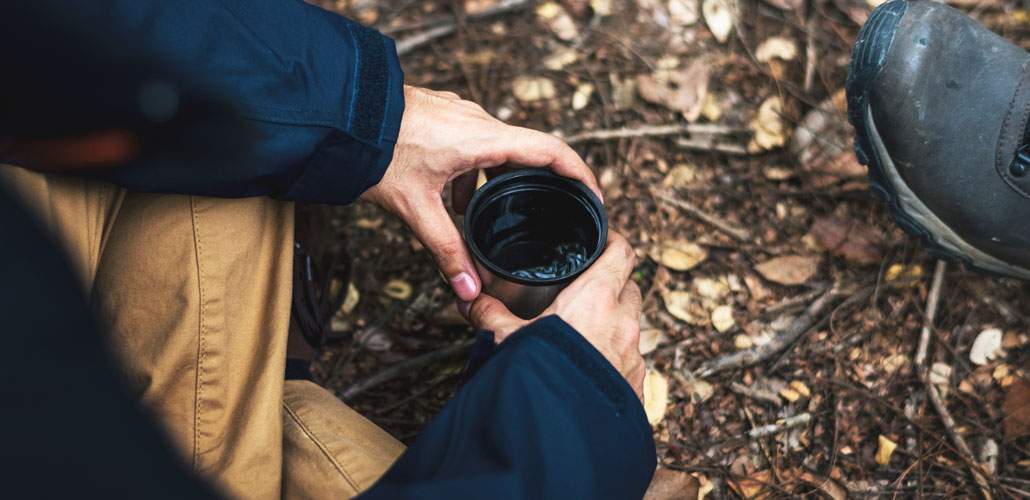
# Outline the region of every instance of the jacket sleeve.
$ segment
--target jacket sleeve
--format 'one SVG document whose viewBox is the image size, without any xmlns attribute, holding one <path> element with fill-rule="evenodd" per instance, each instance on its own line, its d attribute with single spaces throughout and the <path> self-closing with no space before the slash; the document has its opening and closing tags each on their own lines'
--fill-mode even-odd
<svg viewBox="0 0 1030 500">
<path fill-rule="evenodd" d="M 618 499 L 641 498 L 657 466 L 654 442 L 640 402 L 624 379 L 582 336 L 555 315 L 529 325 L 505 340 L 385 475 L 361 497 L 363 499 L 446 498 L 571 498 Z"/>
<path fill-rule="evenodd" d="M 392 40 L 371 29 L 299 0 L 34 0 L 13 0 L 0 7 L 0 17 L 12 21 L 0 36 L 0 52 L 12 78 L 3 84 L 8 90 L 0 100 L 0 137 L 78 131 L 73 126 L 119 128 L 144 123 L 147 136 L 166 130 L 161 152 L 116 169 L 91 174 L 134 190 L 234 197 L 264 195 L 293 200 L 342 204 L 349 202 L 380 180 L 391 159 L 403 111 L 403 76 Z M 181 151 L 233 149 L 216 163 Z M 230 110 L 233 119 L 195 119 L 216 108 Z M 168 122 L 187 121 L 193 128 L 179 134 Z"/>
</svg>

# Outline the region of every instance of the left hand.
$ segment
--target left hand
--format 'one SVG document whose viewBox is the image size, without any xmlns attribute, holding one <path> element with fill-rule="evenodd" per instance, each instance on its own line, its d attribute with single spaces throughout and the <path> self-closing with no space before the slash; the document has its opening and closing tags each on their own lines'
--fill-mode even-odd
<svg viewBox="0 0 1030 500">
<path fill-rule="evenodd" d="M 374 202 L 401 217 L 431 253 L 460 300 L 468 303 L 479 295 L 481 283 L 461 235 L 444 206 L 441 195 L 448 182 L 453 181 L 453 200 L 456 211 L 463 214 L 475 186 L 477 170 L 509 164 L 528 167 L 549 167 L 557 173 L 583 182 L 601 198 L 601 193 L 593 173 L 574 150 L 557 137 L 543 132 L 508 125 L 493 117 L 476 104 L 462 99 L 455 94 L 405 86 L 405 108 L 393 159 L 380 182 L 362 195 L 362 199 Z"/>
</svg>

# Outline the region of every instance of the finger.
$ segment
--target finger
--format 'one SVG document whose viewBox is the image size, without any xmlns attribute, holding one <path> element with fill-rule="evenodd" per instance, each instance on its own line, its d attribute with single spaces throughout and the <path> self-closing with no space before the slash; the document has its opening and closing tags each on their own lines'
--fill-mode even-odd
<svg viewBox="0 0 1030 500">
<path fill-rule="evenodd" d="M 635 263 L 635 256 L 633 251 L 626 239 L 613 231 L 609 231 L 607 244 L 605 250 L 594 264 L 584 272 L 583 277 L 587 280 L 595 280 L 609 284 L 616 293 L 621 293 L 631 274 Z"/>
<path fill-rule="evenodd" d="M 590 169 L 575 151 L 560 139 L 550 134 L 526 128 L 511 126 L 498 122 L 503 129 L 491 135 L 491 139 L 484 145 L 487 149 L 482 156 L 484 165 L 479 165 L 484 168 L 493 167 L 510 162 L 529 167 L 548 167 L 558 174 L 581 181 L 586 185 L 603 201 L 603 197 L 595 176 Z"/>
<path fill-rule="evenodd" d="M 479 169 L 474 169 L 460 175 L 452 181 L 452 193 L 451 200 L 452 206 L 457 213 L 464 215 L 466 211 L 472 195 L 475 191 Z"/>
<path fill-rule="evenodd" d="M 478 276 L 464 242 L 459 232 L 439 197 L 428 195 L 430 199 L 417 205 L 413 211 L 414 216 L 407 220 L 416 236 L 431 253 L 441 271 L 458 297 L 463 301 L 470 301 L 476 298 L 479 293 L 480 287 Z"/>
<path fill-rule="evenodd" d="M 481 329 L 494 332 L 496 342 L 500 343 L 509 335 L 529 322 L 516 316 L 501 302 L 495 298 L 482 293 L 469 308 L 469 320 L 472 325 Z"/>
</svg>

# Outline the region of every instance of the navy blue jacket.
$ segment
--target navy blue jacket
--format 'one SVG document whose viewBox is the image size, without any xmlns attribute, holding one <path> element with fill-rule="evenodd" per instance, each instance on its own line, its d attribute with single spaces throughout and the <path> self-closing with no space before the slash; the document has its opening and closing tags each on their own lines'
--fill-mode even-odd
<svg viewBox="0 0 1030 500">
<path fill-rule="evenodd" d="M 141 155 L 123 167 L 88 174 L 139 191 L 184 193 L 229 197 L 264 195 L 299 201 L 349 203 L 380 179 L 390 161 L 403 110 L 402 75 L 392 41 L 370 29 L 297 0 L 16 0 L 0 4 L 0 19 L 8 21 L 0 32 L 0 60 L 9 71 L 0 80 L 0 141 L 74 135 L 99 128 L 136 130 L 144 144 Z M 497 347 L 387 474 L 364 495 L 368 498 L 634 498 L 642 496 L 656 465 L 654 443 L 640 403 L 626 382 L 584 338 L 555 316 L 528 326 Z M 108 460 L 133 460 L 128 450 Z"/>
</svg>

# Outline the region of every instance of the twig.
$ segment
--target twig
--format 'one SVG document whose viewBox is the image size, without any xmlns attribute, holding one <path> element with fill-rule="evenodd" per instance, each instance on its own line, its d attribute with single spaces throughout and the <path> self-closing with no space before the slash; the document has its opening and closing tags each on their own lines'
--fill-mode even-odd
<svg viewBox="0 0 1030 500">
<path fill-rule="evenodd" d="M 755 439 L 771 436 L 790 429 L 808 424 L 811 420 L 811 414 L 807 412 L 795 416 L 789 417 L 777 423 L 765 425 L 751 429 L 748 433 L 748 437 Z"/>
<path fill-rule="evenodd" d="M 459 25 L 453 20 L 448 20 L 419 33 L 403 38 L 396 42 L 396 47 L 398 55 L 402 56 L 414 50 L 435 40 L 454 33 Z M 478 12 L 467 15 L 468 19 L 483 19 L 493 17 L 521 9 L 530 5 L 530 0 L 503 0 L 496 5 Z"/>
<path fill-rule="evenodd" d="M 782 405 L 780 398 L 774 393 L 770 391 L 762 389 L 752 388 L 736 382 L 732 382 L 730 386 L 730 390 L 735 393 L 755 400 L 773 405 L 778 407 Z"/>
<path fill-rule="evenodd" d="M 946 271 L 947 263 L 942 260 L 938 260 L 936 266 L 932 283 L 927 302 L 923 325 L 917 350 L 914 361 L 921 374 L 924 371 L 931 332 L 938 307 L 944 275 Z"/>
<path fill-rule="evenodd" d="M 694 134 L 723 135 L 743 133 L 747 130 L 718 124 L 664 124 L 662 125 L 647 125 L 629 128 L 595 130 L 583 132 L 569 136 L 564 141 L 569 144 L 574 144 L 589 141 L 599 141 L 629 138 L 667 136 L 671 135 Z"/>
<path fill-rule="evenodd" d="M 976 463 L 973 455 L 968 445 L 962 437 L 955 429 L 956 425 L 941 397 L 938 388 L 929 381 L 928 377 L 924 377 L 929 397 L 941 420 L 947 433 L 967 464 L 983 496 L 987 500 L 992 500 L 992 496 L 990 492 L 990 487 L 983 469 Z"/>
<path fill-rule="evenodd" d="M 769 343 L 746 350 L 736 352 L 722 356 L 704 364 L 696 372 L 702 377 L 707 377 L 719 372 L 753 365 L 771 357 L 794 342 L 802 335 L 819 322 L 824 312 L 844 294 L 838 287 L 833 287 L 816 300 L 782 332 L 772 339 Z"/>
<path fill-rule="evenodd" d="M 399 362 L 380 372 L 352 384 L 338 393 L 339 397 L 344 400 L 349 400 L 363 392 L 388 381 L 411 372 L 422 367 L 453 356 L 466 350 L 474 343 L 476 339 L 466 339 L 456 344 Z"/>
<path fill-rule="evenodd" d="M 806 62 L 803 83 L 803 90 L 806 94 L 811 92 L 814 81 L 815 71 L 817 66 L 818 56 L 818 51 L 816 46 L 815 29 L 816 16 L 813 12 L 810 16 L 807 23 L 806 50 Z"/>
<path fill-rule="evenodd" d="M 746 242 L 750 239 L 750 233 L 744 229 L 736 227 L 722 219 L 705 212 L 693 204 L 677 197 L 669 192 L 652 189 L 652 195 L 685 211 L 689 214 L 723 232 L 739 241 Z"/>
<path fill-rule="evenodd" d="M 695 151 L 716 152 L 734 155 L 748 155 L 750 154 L 745 147 L 737 144 L 716 143 L 710 136 L 706 138 L 678 139 L 675 144 L 681 148 Z"/>
</svg>

